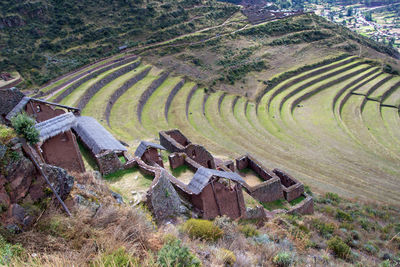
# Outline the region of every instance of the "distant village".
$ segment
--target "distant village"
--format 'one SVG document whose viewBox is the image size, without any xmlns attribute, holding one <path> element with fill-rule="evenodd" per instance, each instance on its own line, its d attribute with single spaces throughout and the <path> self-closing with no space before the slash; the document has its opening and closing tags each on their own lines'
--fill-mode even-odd
<svg viewBox="0 0 400 267">
<path fill-rule="evenodd" d="M 334 5 L 323 3 L 325 4 L 316 5 L 312 4 L 307 6 L 305 10 L 314 10 L 319 15 L 326 18 L 331 21 L 345 26 L 354 31 L 370 38 L 376 41 L 383 42 L 399 49 L 400 49 L 400 17 L 393 11 L 387 11 L 387 6 L 367 7 L 359 5 L 360 6 L 332 6 Z M 396 8 L 400 8 L 398 3 Z"/>
</svg>

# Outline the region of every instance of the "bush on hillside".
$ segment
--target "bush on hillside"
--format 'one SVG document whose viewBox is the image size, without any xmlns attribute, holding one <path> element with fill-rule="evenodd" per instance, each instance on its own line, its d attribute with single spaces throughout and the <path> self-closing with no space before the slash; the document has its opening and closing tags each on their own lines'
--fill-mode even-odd
<svg viewBox="0 0 400 267">
<path fill-rule="evenodd" d="M 160 266 L 164 267 L 168 267 L 172 266 L 177 267 L 183 267 L 190 266 L 192 267 L 201 266 L 201 263 L 199 259 L 189 251 L 189 248 L 181 244 L 181 240 L 171 240 L 164 245 L 158 253 L 157 262 Z"/>
<path fill-rule="evenodd" d="M 220 238 L 223 234 L 223 232 L 218 226 L 214 225 L 211 221 L 200 219 L 188 219 L 183 225 L 183 231 L 185 231 L 192 238 L 197 238 L 205 240 L 214 241 L 215 241 Z"/>
<path fill-rule="evenodd" d="M 288 252 L 279 252 L 278 255 L 277 253 L 273 259 L 273 262 L 276 266 L 281 267 L 287 267 L 291 265 L 294 261 L 293 255 Z"/>
<path fill-rule="evenodd" d="M 247 224 L 239 227 L 240 232 L 241 232 L 247 237 L 251 237 L 260 235 L 259 234 L 259 233 L 255 226 L 248 224 Z"/>
<path fill-rule="evenodd" d="M 349 257 L 351 250 L 349 246 L 343 242 L 341 238 L 337 236 L 336 236 L 332 238 L 327 242 L 328 247 L 335 255 L 335 256 L 343 259 L 347 259 Z"/>
<path fill-rule="evenodd" d="M 39 134 L 38 130 L 34 127 L 35 123 L 35 120 L 27 115 L 28 114 L 18 114 L 18 115 L 12 118 L 11 121 L 13 127 L 18 134 L 22 136 L 31 144 L 35 144 L 40 141 L 39 140 Z"/>
<path fill-rule="evenodd" d="M 126 251 L 125 247 L 121 247 L 111 253 L 104 255 L 101 259 L 95 266 L 101 266 L 108 267 L 121 266 L 128 267 L 132 266 L 137 266 L 137 262 L 136 259 L 129 255 Z"/>
<path fill-rule="evenodd" d="M 0 142 L 3 144 L 7 144 L 12 138 L 16 137 L 16 134 L 14 130 L 13 129 L 8 127 L 4 125 L 0 125 Z"/>
<path fill-rule="evenodd" d="M 234 265 L 236 261 L 236 257 L 234 253 L 233 252 L 229 250 L 224 248 L 220 248 L 217 255 L 219 259 L 221 259 L 226 266 L 232 266 Z"/>
</svg>

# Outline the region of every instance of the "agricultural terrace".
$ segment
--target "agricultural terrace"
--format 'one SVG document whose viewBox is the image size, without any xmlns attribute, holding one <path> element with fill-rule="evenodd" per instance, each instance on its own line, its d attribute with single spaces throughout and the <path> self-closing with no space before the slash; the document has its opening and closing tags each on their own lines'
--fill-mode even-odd
<svg viewBox="0 0 400 267">
<path fill-rule="evenodd" d="M 184 77 L 174 76 L 149 64 L 143 63 L 140 57 L 128 56 L 117 62 L 108 61 L 95 64 L 61 80 L 51 86 L 60 86 L 49 99 L 64 104 L 82 107 L 82 114 L 95 117 L 118 138 L 129 144 L 132 153 L 141 139 L 156 140 L 161 129 L 178 128 L 194 142 L 202 144 L 218 157 L 224 155 L 232 158 L 248 152 L 257 158 L 267 167 L 284 169 L 317 191 L 332 191 L 347 197 L 356 197 L 392 203 L 399 203 L 400 151 L 400 77 L 382 72 L 380 67 L 357 57 L 343 54 L 335 57 L 330 57 L 300 69 L 276 76 L 267 88 L 260 93 L 255 103 L 245 97 L 220 91 L 211 92 Z M 144 189 L 150 182 L 137 171 L 122 174 L 116 180 L 111 177 L 113 188 L 120 191 L 133 189 L 135 184 Z M 95 71 L 96 75 L 90 76 Z"/>
</svg>

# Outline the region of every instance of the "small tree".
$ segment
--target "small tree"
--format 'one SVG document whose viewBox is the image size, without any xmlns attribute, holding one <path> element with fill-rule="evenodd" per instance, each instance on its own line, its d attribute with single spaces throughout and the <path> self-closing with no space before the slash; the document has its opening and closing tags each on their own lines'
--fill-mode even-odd
<svg viewBox="0 0 400 267">
<path fill-rule="evenodd" d="M 13 127 L 18 134 L 22 136 L 31 144 L 35 144 L 40 141 L 39 140 L 39 134 L 38 130 L 34 127 L 35 123 L 35 120 L 27 115 L 28 114 L 21 113 L 23 114 L 19 114 L 11 119 L 11 122 Z"/>
</svg>

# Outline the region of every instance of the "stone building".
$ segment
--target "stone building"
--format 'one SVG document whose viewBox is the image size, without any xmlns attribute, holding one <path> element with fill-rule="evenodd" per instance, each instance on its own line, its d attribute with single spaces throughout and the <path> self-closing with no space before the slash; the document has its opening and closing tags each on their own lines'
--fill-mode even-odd
<svg viewBox="0 0 400 267">
<path fill-rule="evenodd" d="M 66 113 L 36 124 L 35 127 L 40 133 L 40 141 L 37 145 L 37 151 L 43 162 L 52 165 L 60 167 L 69 171 L 84 172 L 85 169 L 81 154 L 75 136 L 70 129 L 76 124 L 76 117 L 71 113 Z"/>
<path fill-rule="evenodd" d="M 245 216 L 246 210 L 242 190 L 242 186 L 245 182 L 238 174 L 231 172 L 219 171 L 202 167 L 200 167 L 190 182 L 187 186 L 187 190 L 191 192 L 190 199 L 191 202 L 194 207 L 199 210 L 203 218 L 208 219 L 212 219 L 218 216 L 225 215 L 233 219 Z"/>
<path fill-rule="evenodd" d="M 128 150 L 117 140 L 95 119 L 91 117 L 82 116 L 77 118 L 77 124 L 73 128 L 74 131 L 85 146 L 91 153 L 97 164 L 101 173 L 104 174 L 108 174 L 116 171 L 122 169 L 123 165 L 121 158 L 124 157 L 124 152 Z"/>
<path fill-rule="evenodd" d="M 157 163 L 159 166 L 164 167 L 162 158 L 160 154 L 159 155 L 158 150 L 165 150 L 165 148 L 161 145 L 150 142 L 145 141 L 141 141 L 140 145 L 139 145 L 134 154 L 135 156 L 140 158 L 146 163 L 150 165 L 153 165 L 153 163 Z"/>
</svg>

